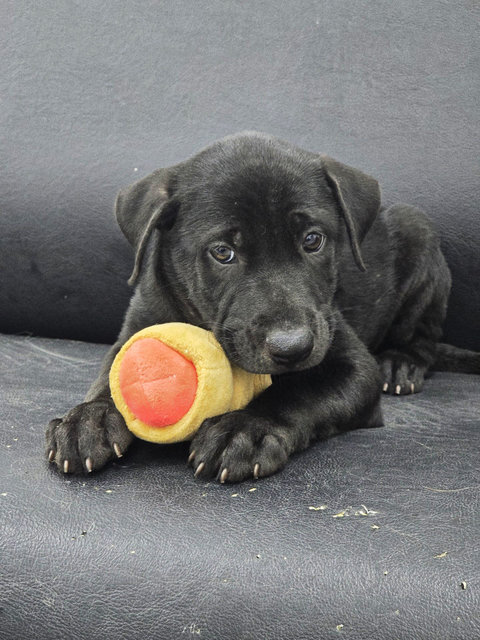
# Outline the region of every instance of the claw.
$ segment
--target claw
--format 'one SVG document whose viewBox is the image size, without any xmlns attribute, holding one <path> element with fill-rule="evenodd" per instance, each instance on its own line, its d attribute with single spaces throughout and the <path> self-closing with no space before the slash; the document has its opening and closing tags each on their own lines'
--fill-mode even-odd
<svg viewBox="0 0 480 640">
<path fill-rule="evenodd" d="M 254 465 L 253 474 L 254 479 L 258 479 L 259 475 L 259 471 L 260 467 L 259 463 L 257 463 Z"/>
<path fill-rule="evenodd" d="M 66 475 L 68 472 L 69 466 L 69 462 L 68 460 L 64 460 L 63 469 L 63 471 Z"/>
<path fill-rule="evenodd" d="M 415 393 L 415 384 L 413 383 L 411 383 L 410 388 L 412 394 Z"/>
<path fill-rule="evenodd" d="M 49 453 L 48 460 L 50 463 L 53 462 L 53 461 L 55 457 L 55 452 L 52 448 Z"/>
<path fill-rule="evenodd" d="M 197 477 L 203 470 L 205 466 L 205 463 L 203 462 L 201 462 L 198 466 L 194 474 L 195 477 Z"/>
<path fill-rule="evenodd" d="M 400 395 L 401 391 L 401 386 L 399 385 L 397 385 L 395 389 L 395 393 L 398 395 Z"/>
<path fill-rule="evenodd" d="M 113 443 L 113 447 L 116 454 L 118 458 L 124 457 L 123 456 L 123 455 L 118 444 L 117 443 Z"/>
<path fill-rule="evenodd" d="M 220 483 L 225 483 L 226 480 L 228 475 L 228 469 L 226 468 L 224 468 L 221 474 L 220 479 Z"/>
<path fill-rule="evenodd" d="M 87 459 L 86 457 L 85 463 L 87 470 L 90 474 L 93 470 L 93 465 L 92 460 L 89 456 Z"/>
<path fill-rule="evenodd" d="M 196 452 L 195 453 L 195 450 L 191 452 L 187 460 L 188 465 L 189 464 L 194 460 Z"/>
<path fill-rule="evenodd" d="M 384 393 L 388 391 L 388 387 L 389 387 L 388 383 L 384 383 L 383 387 L 383 391 Z"/>
</svg>

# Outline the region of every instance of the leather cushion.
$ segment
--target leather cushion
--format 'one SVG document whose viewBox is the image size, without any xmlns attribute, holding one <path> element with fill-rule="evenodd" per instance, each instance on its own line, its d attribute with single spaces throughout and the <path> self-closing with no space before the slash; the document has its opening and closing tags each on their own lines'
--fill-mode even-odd
<svg viewBox="0 0 480 640">
<path fill-rule="evenodd" d="M 80 401 L 106 350 L 103 346 L 67 341 L 0 336 L 0 378 L 4 381 L 0 393 L 0 529 L 0 638 L 83 639 L 103 637 L 170 640 L 177 637 L 311 639 L 346 636 L 358 640 L 477 639 L 480 635 L 478 583 L 480 564 L 478 549 L 480 410 L 478 403 L 479 376 L 436 374 L 419 395 L 384 398 L 385 428 L 355 431 L 316 445 L 291 460 L 283 472 L 264 480 L 231 486 L 196 480 L 186 464 L 188 444 L 160 446 L 137 441 L 124 459 L 89 477 L 60 477 L 43 458 L 44 430 L 47 421 Z"/>
<path fill-rule="evenodd" d="M 453 288 L 445 338 L 458 346 L 480 349 L 480 288 L 471 285 L 480 279 L 480 184 L 478 180 L 478 26 L 480 7 L 471 2 L 360 2 L 313 3 L 303 0 L 280 3 L 271 0 L 253 5 L 212 0 L 181 0 L 167 4 L 149 0 L 140 3 L 127 0 L 113 9 L 109 4 L 40 1 L 32 3 L 2 3 L 0 21 L 6 28 L 0 43 L 2 114 L 0 125 L 3 165 L 0 177 L 0 330 L 108 342 L 115 340 L 130 294 L 126 282 L 133 264 L 132 252 L 113 221 L 112 210 L 116 191 L 154 169 L 183 160 L 214 139 L 244 129 L 264 130 L 357 167 L 379 178 L 386 204 L 402 200 L 421 207 L 436 221 L 453 274 Z"/>
</svg>

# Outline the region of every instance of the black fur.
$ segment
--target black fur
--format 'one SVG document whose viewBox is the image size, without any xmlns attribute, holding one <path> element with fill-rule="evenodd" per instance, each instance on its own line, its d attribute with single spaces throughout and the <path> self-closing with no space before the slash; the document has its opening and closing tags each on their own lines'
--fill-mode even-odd
<svg viewBox="0 0 480 640">
<path fill-rule="evenodd" d="M 197 475 L 231 481 L 268 475 L 283 467 L 291 453 L 305 448 L 315 439 L 324 438 L 348 429 L 381 425 L 380 392 L 403 394 L 421 391 L 426 373 L 434 366 L 450 288 L 450 274 L 431 223 L 422 211 L 403 204 L 382 210 L 378 184 L 372 177 L 325 156 L 311 153 L 269 136 L 250 132 L 222 139 L 181 164 L 155 172 L 119 193 L 116 204 L 117 221 L 137 253 L 131 282 L 137 284 L 122 329 L 84 403 L 48 425 L 47 452 L 60 469 L 73 472 L 100 468 L 108 459 L 125 451 L 132 439 L 110 398 L 107 373 L 119 348 L 134 333 L 147 325 L 173 321 L 187 322 L 213 330 L 231 360 L 246 370 L 273 374 L 273 385 L 244 409 L 205 421 L 191 442 L 191 459 Z"/>
</svg>

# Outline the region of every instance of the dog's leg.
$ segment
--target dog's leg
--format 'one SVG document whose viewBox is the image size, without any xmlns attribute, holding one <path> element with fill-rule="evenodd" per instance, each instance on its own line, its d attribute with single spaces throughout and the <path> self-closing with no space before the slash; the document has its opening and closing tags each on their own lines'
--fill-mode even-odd
<svg viewBox="0 0 480 640">
<path fill-rule="evenodd" d="M 131 335 L 152 322 L 133 297 L 125 321 L 118 339 L 105 356 L 99 375 L 90 388 L 83 402 L 70 410 L 62 417 L 51 420 L 46 431 L 46 456 L 62 473 L 74 473 L 89 472 L 100 469 L 110 460 L 122 457 L 135 437 L 127 428 L 123 418 L 114 405 L 110 392 L 109 381 L 109 371 L 115 357 L 121 347 Z"/>
<path fill-rule="evenodd" d="M 46 453 L 50 462 L 54 462 L 60 471 L 67 473 L 91 472 L 100 468 L 112 458 L 122 457 L 134 438 L 128 430 L 122 417 L 116 409 L 110 396 L 108 374 L 112 363 L 122 344 L 117 342 L 106 355 L 99 375 L 87 395 L 84 402 L 74 407 L 62 417 L 50 421 L 46 434 Z"/>
<path fill-rule="evenodd" d="M 196 476 L 205 477 L 217 476 L 220 482 L 237 482 L 249 477 L 267 476 L 282 468 L 291 454 L 307 448 L 313 440 L 325 438 L 350 429 L 381 426 L 382 422 L 380 406 L 381 382 L 377 363 L 350 327 L 342 322 L 336 331 L 333 342 L 324 360 L 314 369 L 275 377 L 272 386 L 262 393 L 243 410 L 231 412 L 205 421 L 191 442 L 189 462 L 193 464 Z"/>
<path fill-rule="evenodd" d="M 402 395 L 422 391 L 424 380 L 435 359 L 436 344 L 441 337 L 451 283 L 450 273 L 440 248 L 439 238 L 428 217 L 420 209 L 401 204 L 389 208 L 385 216 L 394 263 L 398 305 L 394 318 L 381 343 L 375 351 L 383 377 L 383 392 L 391 394 Z"/>
<path fill-rule="evenodd" d="M 431 269 L 419 283 L 405 296 L 404 301 L 377 354 L 377 358 L 383 377 L 383 393 L 402 395 L 420 392 L 423 388 L 425 378 L 435 360 L 436 346 L 442 335 L 442 326 L 445 316 L 450 284 L 450 275 L 442 255 L 438 252 Z"/>
<path fill-rule="evenodd" d="M 432 313 L 428 312 L 418 320 L 413 335 L 405 330 L 405 323 L 397 322 L 393 325 L 387 339 L 384 343 L 384 348 L 377 356 L 383 379 L 383 392 L 398 395 L 403 395 L 420 392 L 423 388 L 425 377 L 435 358 L 435 345 L 441 334 L 441 328 L 436 322 L 432 322 L 432 316 L 436 315 L 432 309 Z"/>
</svg>

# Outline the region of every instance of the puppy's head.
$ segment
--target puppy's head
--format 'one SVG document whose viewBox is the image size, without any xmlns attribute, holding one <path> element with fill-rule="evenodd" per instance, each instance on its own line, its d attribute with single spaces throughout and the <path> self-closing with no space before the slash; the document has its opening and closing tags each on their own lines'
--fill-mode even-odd
<svg viewBox="0 0 480 640">
<path fill-rule="evenodd" d="M 182 310 L 185 321 L 212 329 L 232 362 L 249 371 L 278 374 L 312 367 L 321 361 L 329 348 L 335 327 L 333 301 L 337 284 L 337 262 L 344 245 L 348 241 L 358 268 L 365 270 L 360 245 L 378 211 L 380 200 L 378 184 L 373 178 L 327 157 L 307 152 L 271 137 L 260 134 L 241 134 L 220 140 L 180 165 L 155 172 L 119 194 L 115 210 L 119 224 L 137 252 L 132 281 L 141 276 L 142 261 L 149 239 L 156 233 L 154 248 L 156 259 L 151 262 L 156 281 L 162 283 Z"/>
</svg>

